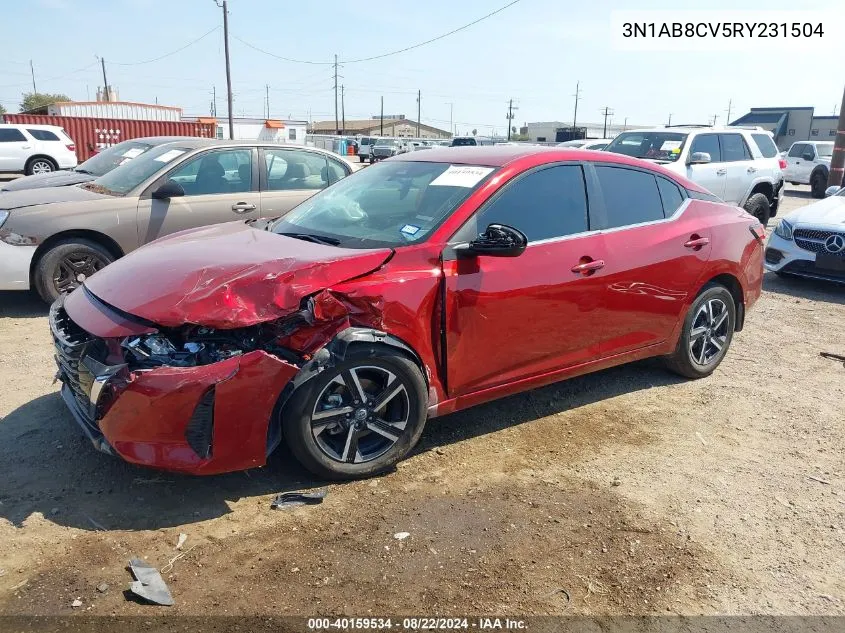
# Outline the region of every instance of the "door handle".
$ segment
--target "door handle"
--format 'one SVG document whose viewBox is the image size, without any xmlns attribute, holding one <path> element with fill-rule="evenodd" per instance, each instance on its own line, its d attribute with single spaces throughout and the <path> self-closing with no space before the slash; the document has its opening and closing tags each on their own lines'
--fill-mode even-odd
<svg viewBox="0 0 845 633">
<path fill-rule="evenodd" d="M 709 244 L 710 242 L 709 238 L 705 237 L 697 237 L 693 236 L 686 242 L 684 244 L 685 247 L 693 249 L 699 249 L 704 246 Z"/>
<path fill-rule="evenodd" d="M 240 214 L 249 212 L 256 209 L 256 205 L 254 204 L 242 202 L 239 202 L 232 205 L 232 211 Z"/>
<path fill-rule="evenodd" d="M 723 168 L 716 171 L 716 175 L 721 176 L 726 175 L 727 171 L 725 168 Z"/>
<path fill-rule="evenodd" d="M 756 173 L 757 170 L 758 169 L 752 166 L 749 166 L 747 170 L 748 173 L 753 174 L 751 173 Z"/>
<path fill-rule="evenodd" d="M 20 149 L 31 149 L 31 146 L 29 145 L 24 145 L 20 147 L 22 148 Z"/>
<path fill-rule="evenodd" d="M 584 262 L 572 267 L 571 272 L 578 274 L 589 275 L 605 266 L 605 262 L 602 260 L 592 260 L 590 261 Z"/>
</svg>

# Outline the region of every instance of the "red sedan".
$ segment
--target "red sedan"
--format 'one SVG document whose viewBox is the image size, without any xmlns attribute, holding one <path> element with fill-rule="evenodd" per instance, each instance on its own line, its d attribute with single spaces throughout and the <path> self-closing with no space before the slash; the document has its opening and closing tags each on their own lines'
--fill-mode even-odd
<svg viewBox="0 0 845 633">
<path fill-rule="evenodd" d="M 437 149 L 400 155 L 342 180 L 277 220 L 215 225 L 162 238 L 103 269 L 50 310 L 64 400 L 96 447 L 137 464 L 201 475 L 257 467 L 284 440 L 304 466 L 323 477 L 362 478 L 387 469 L 415 447 L 427 419 L 570 377 L 653 356 L 664 357 L 671 369 L 692 379 L 709 375 L 719 364 L 761 290 L 764 230 L 752 216 L 659 166 L 615 154 L 555 148 L 500 146 Z"/>
</svg>

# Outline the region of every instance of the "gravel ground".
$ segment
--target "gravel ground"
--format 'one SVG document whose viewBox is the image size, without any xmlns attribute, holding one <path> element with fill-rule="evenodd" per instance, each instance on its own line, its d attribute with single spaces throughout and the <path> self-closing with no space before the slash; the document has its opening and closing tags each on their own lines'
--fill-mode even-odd
<svg viewBox="0 0 845 633">
<path fill-rule="evenodd" d="M 374 480 L 330 486 L 324 504 L 284 511 L 270 510 L 270 500 L 280 491 L 320 487 L 281 450 L 266 469 L 210 478 L 188 478 L 139 469 L 95 452 L 76 430 L 57 393 L 45 308 L 28 294 L 0 292 L 0 613 L 14 614 L 343 614 L 372 615 L 395 614 L 845 614 L 845 478 L 842 404 L 845 366 L 818 356 L 822 350 L 845 354 L 845 293 L 841 287 L 766 275 L 763 295 L 720 368 L 707 380 L 684 382 L 650 361 L 613 369 L 495 402 L 430 422 L 419 449 L 394 472 Z M 128 558 L 141 556 L 160 568 L 184 552 L 164 573 L 177 603 L 169 610 L 128 601 Z M 790 188 L 785 210 L 811 202 L 806 187 Z M 174 548 L 180 532 L 188 536 L 181 553 Z"/>
</svg>

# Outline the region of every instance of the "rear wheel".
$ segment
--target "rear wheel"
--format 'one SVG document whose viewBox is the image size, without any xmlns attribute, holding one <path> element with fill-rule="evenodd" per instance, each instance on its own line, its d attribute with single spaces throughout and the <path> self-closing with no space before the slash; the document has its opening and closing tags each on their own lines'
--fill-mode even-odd
<svg viewBox="0 0 845 633">
<path fill-rule="evenodd" d="M 820 171 L 813 173 L 810 180 L 811 194 L 814 198 L 824 198 L 828 178 L 827 175 Z"/>
<path fill-rule="evenodd" d="M 733 297 L 726 287 L 716 284 L 708 284 L 692 304 L 686 316 L 675 352 L 665 360 L 669 368 L 679 374 L 689 378 L 701 378 L 710 375 L 722 361 L 730 345 L 736 324 L 736 308 Z"/>
<path fill-rule="evenodd" d="M 101 245 L 87 239 L 74 239 L 57 243 L 40 258 L 35 269 L 34 278 L 36 289 L 44 301 L 51 303 L 61 295 L 70 292 L 76 288 L 86 279 L 116 259 L 113 255 Z"/>
<path fill-rule="evenodd" d="M 42 157 L 36 157 L 28 161 L 25 168 L 26 175 L 33 175 L 53 172 L 57 169 L 57 165 L 50 159 Z"/>
<path fill-rule="evenodd" d="M 763 226 L 767 226 L 769 219 L 770 219 L 771 209 L 769 201 L 766 195 L 762 193 L 756 193 L 751 195 L 744 205 L 744 209 L 750 214 L 757 218 Z"/>
<path fill-rule="evenodd" d="M 295 391 L 286 404 L 282 413 L 284 436 L 292 452 L 305 467 L 320 476 L 330 479 L 350 479 L 367 477 L 385 471 L 408 454 L 420 437 L 426 420 L 427 410 L 426 383 L 418 366 L 407 357 L 388 347 L 373 345 L 361 345 L 353 348 L 343 362 L 318 374 Z"/>
</svg>

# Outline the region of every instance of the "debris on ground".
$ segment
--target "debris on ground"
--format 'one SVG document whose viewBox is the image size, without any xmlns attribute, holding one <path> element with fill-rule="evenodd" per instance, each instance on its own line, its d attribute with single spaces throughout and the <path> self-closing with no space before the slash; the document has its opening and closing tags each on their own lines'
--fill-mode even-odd
<svg viewBox="0 0 845 633">
<path fill-rule="evenodd" d="M 152 603 L 164 606 L 171 606 L 175 603 L 169 589 L 158 571 L 148 563 L 140 559 L 132 559 L 129 564 L 130 569 L 136 580 L 130 584 L 129 591 L 142 599 Z"/>
<path fill-rule="evenodd" d="M 394 538 L 397 540 L 403 540 L 409 537 L 411 533 L 407 532 L 398 532 L 394 534 Z"/>
<path fill-rule="evenodd" d="M 827 352 L 819 352 L 820 356 L 828 359 L 842 362 L 845 368 L 845 356 L 833 353 Z"/>
<path fill-rule="evenodd" d="M 622 482 L 620 478 L 618 476 L 614 476 L 614 477 L 611 482 L 611 485 L 615 487 L 620 486 Z"/>
<path fill-rule="evenodd" d="M 297 491 L 281 493 L 271 502 L 271 509 L 276 509 L 294 507 L 305 505 L 313 505 L 321 503 L 327 494 L 327 490 L 324 489 L 316 491 Z"/>
<path fill-rule="evenodd" d="M 108 590 L 110 586 L 108 583 L 100 583 L 96 588 L 98 592 L 102 593 L 106 593 Z"/>
<path fill-rule="evenodd" d="M 181 550 L 188 537 L 186 533 L 180 533 L 177 541 L 176 548 L 177 550 Z"/>
<path fill-rule="evenodd" d="M 831 482 L 827 480 L 812 476 L 808 476 L 808 479 L 815 482 L 827 485 L 831 485 Z"/>
<path fill-rule="evenodd" d="M 81 598 L 76 598 L 76 599 L 72 601 L 71 606 L 73 608 L 78 608 L 83 606 L 83 602 L 82 602 Z"/>
</svg>

